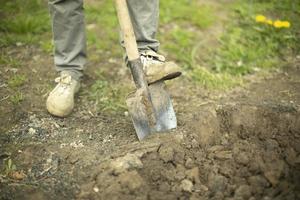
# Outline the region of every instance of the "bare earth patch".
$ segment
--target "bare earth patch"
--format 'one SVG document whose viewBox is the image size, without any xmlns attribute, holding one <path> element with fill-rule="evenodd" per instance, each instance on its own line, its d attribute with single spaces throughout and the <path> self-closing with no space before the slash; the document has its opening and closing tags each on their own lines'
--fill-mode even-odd
<svg viewBox="0 0 300 200">
<path fill-rule="evenodd" d="M 300 66 L 298 61 L 293 62 L 282 72 L 278 72 L 267 78 L 255 81 L 244 89 L 238 88 L 230 92 L 219 95 L 199 88 L 185 79 L 181 79 L 171 85 L 170 90 L 173 95 L 178 115 L 179 128 L 170 133 L 154 135 L 141 143 L 137 141 L 130 119 L 122 113 L 116 114 L 101 113 L 94 108 L 94 103 L 81 93 L 77 102 L 78 107 L 71 116 L 65 119 L 54 118 L 45 111 L 44 105 L 46 89 L 36 90 L 36 87 L 47 88 L 45 81 L 55 77 L 46 70 L 51 64 L 51 58 L 41 55 L 37 62 L 28 61 L 28 66 L 41 72 L 41 76 L 29 76 L 35 72 L 24 72 L 29 79 L 23 87 L 26 97 L 17 110 L 9 111 L 12 107 L 4 101 L 0 103 L 5 112 L 1 117 L 3 130 L 0 139 L 0 152 L 1 168 L 7 167 L 9 159 L 15 167 L 7 169 L 7 174 L 0 176 L 0 199 L 299 199 L 300 161 L 299 137 L 300 125 L 300 83 Z M 82 90 L 88 89 L 94 77 L 90 76 Z M 27 49 L 29 56 L 36 53 L 34 49 Z M 125 74 L 122 79 L 129 81 Z M 9 125 L 13 121 L 15 126 Z"/>
</svg>

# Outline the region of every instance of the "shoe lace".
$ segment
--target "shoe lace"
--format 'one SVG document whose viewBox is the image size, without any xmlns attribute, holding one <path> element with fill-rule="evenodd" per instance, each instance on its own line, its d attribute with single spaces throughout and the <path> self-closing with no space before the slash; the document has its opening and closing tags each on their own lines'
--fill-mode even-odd
<svg viewBox="0 0 300 200">
<path fill-rule="evenodd" d="M 63 88 L 65 89 L 70 86 L 72 82 L 71 83 L 72 77 L 69 75 L 64 74 L 62 75 L 61 76 L 56 78 L 55 81 L 57 84 L 58 82 L 58 86 Z"/>
<path fill-rule="evenodd" d="M 160 64 L 164 63 L 153 56 L 149 55 L 141 55 L 141 61 L 144 67 L 146 68 L 150 65 L 155 64 Z"/>
<path fill-rule="evenodd" d="M 71 84 L 72 77 L 69 75 L 61 75 L 61 76 L 56 78 L 55 81 L 56 83 L 60 83 L 67 84 L 67 85 Z"/>
</svg>

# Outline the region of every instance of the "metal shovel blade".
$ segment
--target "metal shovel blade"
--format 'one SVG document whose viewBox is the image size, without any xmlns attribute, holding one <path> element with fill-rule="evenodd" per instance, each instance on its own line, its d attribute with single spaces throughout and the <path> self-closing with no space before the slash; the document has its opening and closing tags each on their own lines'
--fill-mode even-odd
<svg viewBox="0 0 300 200">
<path fill-rule="evenodd" d="M 174 111 L 171 99 L 166 89 L 166 85 L 163 80 L 162 81 L 156 82 L 153 84 L 149 85 L 149 88 L 153 106 L 155 110 L 156 123 L 154 128 L 155 132 L 162 132 L 167 131 L 171 129 L 173 129 L 177 127 L 177 121 L 175 111 Z"/>
<path fill-rule="evenodd" d="M 137 135 L 139 140 L 141 141 L 142 140 L 153 131 L 151 129 L 151 123 L 149 119 L 153 116 L 148 116 L 152 114 L 150 113 L 149 115 L 149 109 L 147 108 L 148 104 L 146 102 L 147 98 L 145 97 L 144 92 L 141 87 L 141 89 L 136 90 L 136 92 L 131 94 L 127 97 L 126 102 L 128 109 L 130 115 Z"/>
<path fill-rule="evenodd" d="M 145 98 L 144 93 L 140 88 L 134 93 L 128 96 L 126 101 L 128 108 L 129 113 L 133 122 L 135 130 L 139 140 L 141 141 L 151 133 L 160 132 L 166 131 L 177 127 L 177 122 L 175 113 L 172 104 L 170 97 L 165 88 L 165 83 L 162 81 L 153 84 L 149 86 L 149 90 L 151 97 L 152 104 L 147 103 L 147 98 Z M 149 106 L 153 105 L 153 109 Z"/>
</svg>

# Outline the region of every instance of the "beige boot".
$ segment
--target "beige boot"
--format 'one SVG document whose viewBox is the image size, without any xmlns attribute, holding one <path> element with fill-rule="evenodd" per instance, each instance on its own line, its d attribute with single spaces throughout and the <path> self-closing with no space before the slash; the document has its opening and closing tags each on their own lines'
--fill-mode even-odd
<svg viewBox="0 0 300 200">
<path fill-rule="evenodd" d="M 49 113 L 55 116 L 61 117 L 65 117 L 71 113 L 74 107 L 74 96 L 79 90 L 80 86 L 80 82 L 76 80 L 70 75 L 66 72 L 66 73 L 63 72 L 60 77 L 56 78 L 54 81 L 58 83 L 56 87 L 52 90 L 48 97 L 46 104 L 47 109 Z"/>
<path fill-rule="evenodd" d="M 166 62 L 164 56 L 160 55 L 153 51 L 149 50 L 142 53 L 141 54 L 141 60 L 143 64 L 145 73 L 149 84 L 161 79 L 171 74 L 178 73 L 181 75 L 181 70 L 177 64 L 173 62 Z M 174 77 L 175 78 L 178 76 Z"/>
</svg>

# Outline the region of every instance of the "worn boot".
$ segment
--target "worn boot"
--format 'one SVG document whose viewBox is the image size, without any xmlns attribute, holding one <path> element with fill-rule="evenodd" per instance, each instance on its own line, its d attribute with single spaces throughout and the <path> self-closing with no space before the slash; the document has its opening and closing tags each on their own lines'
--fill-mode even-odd
<svg viewBox="0 0 300 200">
<path fill-rule="evenodd" d="M 54 81 L 58 83 L 56 87 L 52 90 L 48 97 L 46 104 L 47 109 L 49 113 L 55 116 L 61 117 L 65 117 L 71 113 L 74 107 L 74 98 L 75 94 L 79 91 L 80 86 L 80 82 L 79 81 L 74 79 L 68 72 L 62 72 L 60 77 L 56 78 Z"/>
<path fill-rule="evenodd" d="M 149 50 L 148 51 L 142 52 L 141 55 L 141 60 L 143 64 L 145 73 L 149 84 L 150 84 L 157 81 L 162 79 L 165 77 L 169 76 L 171 77 L 167 79 L 172 79 L 177 77 L 181 75 L 181 71 L 179 67 L 176 63 L 172 62 L 166 62 L 166 60 L 164 56 L 160 55 L 153 51 Z"/>
</svg>

